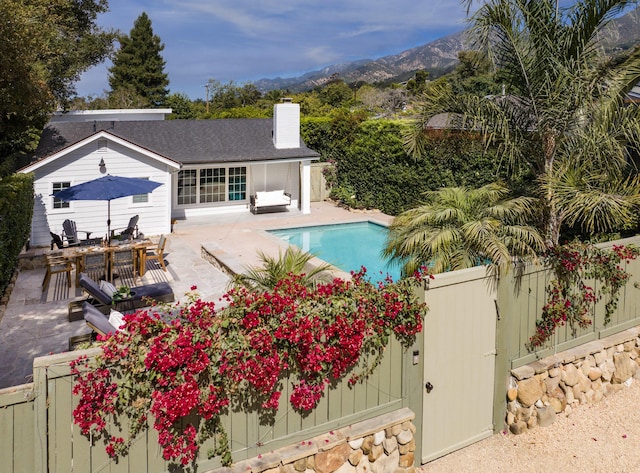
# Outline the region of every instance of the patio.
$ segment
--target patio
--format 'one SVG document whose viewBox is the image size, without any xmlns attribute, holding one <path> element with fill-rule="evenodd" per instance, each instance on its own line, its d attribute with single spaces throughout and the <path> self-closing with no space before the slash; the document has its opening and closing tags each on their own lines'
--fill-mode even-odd
<svg viewBox="0 0 640 473">
<path fill-rule="evenodd" d="M 199 217 L 178 221 L 168 237 L 165 258 L 168 264 L 166 273 L 154 263 L 147 262 L 147 271 L 142 279 L 143 284 L 166 281 L 171 285 L 177 300 L 195 284 L 203 300 L 216 301 L 226 292 L 229 276 L 205 259 L 213 257 L 219 265 L 233 272 L 242 271 L 245 266 L 259 264 L 258 250 L 270 255 L 277 255 L 280 248 L 287 247 L 284 242 L 264 231 L 270 229 L 314 225 L 332 224 L 371 220 L 388 224 L 392 218 L 379 212 L 350 212 L 328 202 L 316 202 L 311 204 L 311 215 L 295 211 L 255 215 L 247 213 L 208 217 Z M 51 284 L 59 290 L 44 295 L 41 287 L 45 268 L 21 271 L 3 317 L 0 321 L 0 389 L 31 381 L 33 358 L 48 354 L 67 351 L 70 337 L 91 333 L 84 320 L 68 322 L 68 303 L 83 294 L 74 286 L 67 290 L 65 273 L 54 275 Z"/>
</svg>

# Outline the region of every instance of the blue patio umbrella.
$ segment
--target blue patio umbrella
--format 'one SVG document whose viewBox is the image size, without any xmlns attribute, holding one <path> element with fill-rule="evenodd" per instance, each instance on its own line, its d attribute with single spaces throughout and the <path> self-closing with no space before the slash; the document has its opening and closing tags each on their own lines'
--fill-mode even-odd
<svg viewBox="0 0 640 473">
<path fill-rule="evenodd" d="M 111 200 L 134 195 L 150 193 L 163 183 L 137 178 L 133 178 L 108 175 L 67 188 L 52 194 L 54 197 L 66 202 L 78 200 L 104 200 L 108 201 L 108 206 L 107 225 L 108 231 L 107 235 L 110 237 L 110 204 Z"/>
</svg>

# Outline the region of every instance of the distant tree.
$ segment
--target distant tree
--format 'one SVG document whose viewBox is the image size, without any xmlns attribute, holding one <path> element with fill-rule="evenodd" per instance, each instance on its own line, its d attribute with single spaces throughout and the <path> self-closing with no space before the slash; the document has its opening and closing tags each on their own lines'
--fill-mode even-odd
<svg viewBox="0 0 640 473">
<path fill-rule="evenodd" d="M 175 93 L 168 96 L 165 102 L 166 106 L 172 109 L 172 113 L 169 118 L 172 119 L 196 119 L 196 114 L 192 102 L 186 94 L 179 93 Z"/>
<path fill-rule="evenodd" d="M 424 91 L 427 85 L 427 81 L 429 74 L 427 71 L 421 70 L 416 72 L 415 76 L 407 82 L 407 86 L 406 87 L 407 91 L 414 95 L 418 95 Z"/>
<path fill-rule="evenodd" d="M 262 98 L 273 103 L 277 103 L 281 101 L 281 99 L 285 97 L 286 95 L 286 91 L 278 89 L 276 90 L 272 90 L 264 93 Z"/>
<path fill-rule="evenodd" d="M 144 108 L 150 106 L 149 99 L 137 93 L 136 89 L 130 84 L 119 87 L 108 94 L 107 101 L 107 108 L 112 109 L 125 109 Z"/>
<path fill-rule="evenodd" d="M 113 60 L 113 65 L 109 70 L 109 82 L 111 89 L 111 93 L 115 93 L 124 88 L 131 88 L 135 94 L 145 99 L 150 106 L 161 106 L 167 98 L 169 80 L 167 75 L 164 71 L 165 62 L 161 55 L 164 46 L 158 36 L 153 33 L 151 21 L 144 11 L 135 21 L 129 35 L 123 35 L 119 37 L 120 47 Z"/>
<path fill-rule="evenodd" d="M 342 107 L 347 105 L 353 101 L 354 93 L 350 87 L 346 83 L 341 80 L 332 80 L 326 85 L 318 89 L 318 96 L 323 102 L 333 107 Z"/>
<path fill-rule="evenodd" d="M 112 31 L 103 30 L 96 23 L 97 15 L 107 11 L 107 0 L 57 0 L 53 2 L 46 0 L 1 0 L 0 8 L 0 175 L 13 171 L 13 162 L 17 156 L 31 150 L 37 143 L 39 134 L 50 113 L 58 107 L 65 107 L 70 97 L 74 95 L 74 85 L 83 71 L 103 60 L 110 52 L 115 35 Z"/>
<path fill-rule="evenodd" d="M 308 117 L 315 117 L 326 116 L 330 114 L 332 107 L 321 100 L 317 91 L 307 92 L 308 93 L 297 94 L 292 97 L 295 103 L 300 103 L 301 115 Z"/>
<path fill-rule="evenodd" d="M 249 82 L 239 86 L 233 81 L 223 84 L 214 79 L 210 79 L 207 86 L 210 100 L 210 105 L 212 110 L 227 110 L 241 107 L 254 105 L 261 99 L 262 95 L 255 85 Z"/>
<path fill-rule="evenodd" d="M 381 113 L 386 103 L 386 91 L 380 89 L 368 84 L 362 86 L 357 90 L 356 97 L 356 103 L 361 106 L 367 111 L 373 113 Z"/>
<path fill-rule="evenodd" d="M 211 118 L 268 118 L 271 116 L 271 112 L 269 109 L 261 108 L 255 106 L 249 105 L 250 106 L 237 107 L 228 109 L 220 110 L 215 111 L 211 113 Z"/>
<path fill-rule="evenodd" d="M 248 82 L 244 84 L 239 90 L 239 95 L 242 106 L 255 105 L 262 97 L 261 93 L 253 83 Z"/>
<path fill-rule="evenodd" d="M 487 55 L 482 53 L 481 51 L 467 50 L 458 52 L 458 57 L 459 63 L 455 70 L 456 74 L 462 79 L 489 73 L 492 69 L 492 65 Z"/>
<path fill-rule="evenodd" d="M 380 88 L 367 84 L 362 86 L 357 90 L 356 97 L 356 105 L 373 114 L 385 116 L 390 116 L 403 110 L 407 102 L 408 96 L 407 91 L 402 88 Z"/>
</svg>

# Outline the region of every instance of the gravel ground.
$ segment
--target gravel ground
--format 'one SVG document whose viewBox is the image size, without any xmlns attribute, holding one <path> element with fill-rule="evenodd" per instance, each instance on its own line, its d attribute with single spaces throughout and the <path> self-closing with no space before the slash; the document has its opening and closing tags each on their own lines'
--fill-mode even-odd
<svg viewBox="0 0 640 473">
<path fill-rule="evenodd" d="M 560 414 L 554 424 L 546 428 L 537 428 L 518 436 L 510 434 L 498 434 L 422 466 L 420 470 L 425 473 L 476 472 L 550 472 L 559 471 L 572 472 L 625 473 L 640 472 L 640 381 L 635 381 L 632 385 L 594 404 L 578 406 L 569 416 Z"/>
</svg>

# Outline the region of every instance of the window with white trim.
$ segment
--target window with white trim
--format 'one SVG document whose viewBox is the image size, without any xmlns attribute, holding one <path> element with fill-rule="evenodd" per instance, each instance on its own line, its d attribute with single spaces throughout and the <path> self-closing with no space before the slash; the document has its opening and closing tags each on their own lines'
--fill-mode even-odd
<svg viewBox="0 0 640 473">
<path fill-rule="evenodd" d="M 215 203 L 231 201 L 241 201 L 247 199 L 247 168 L 243 166 L 237 167 L 224 167 L 189 169 L 179 171 L 177 186 L 177 205 L 185 205 L 207 203 Z"/>
<path fill-rule="evenodd" d="M 235 201 L 242 200 L 246 200 L 246 167 L 233 167 L 229 169 L 229 200 Z"/>
<path fill-rule="evenodd" d="M 177 204 L 179 205 L 196 204 L 197 184 L 197 175 L 198 171 L 194 169 L 190 169 L 186 170 L 182 170 L 178 173 L 177 200 Z"/>
<path fill-rule="evenodd" d="M 55 209 L 66 209 L 70 207 L 70 203 L 57 198 L 53 197 L 53 201 L 52 208 Z M 63 182 L 52 182 L 52 194 L 54 193 L 70 187 L 70 182 L 67 181 Z"/>
<path fill-rule="evenodd" d="M 140 194 L 132 196 L 132 203 L 135 204 L 139 204 L 148 203 L 149 201 L 149 195 L 150 194 L 146 193 L 144 194 Z M 148 176 L 145 178 L 141 178 L 139 179 L 149 180 Z"/>
<path fill-rule="evenodd" d="M 216 202 L 224 202 L 226 193 L 225 188 L 226 168 L 211 168 L 209 169 L 203 169 L 199 170 L 200 175 L 199 202 L 203 203 Z"/>
</svg>

